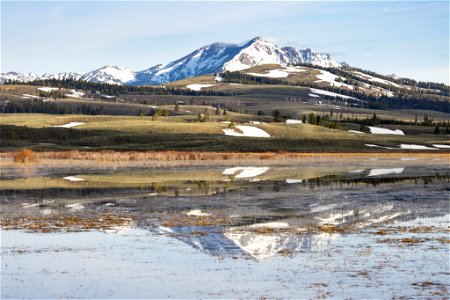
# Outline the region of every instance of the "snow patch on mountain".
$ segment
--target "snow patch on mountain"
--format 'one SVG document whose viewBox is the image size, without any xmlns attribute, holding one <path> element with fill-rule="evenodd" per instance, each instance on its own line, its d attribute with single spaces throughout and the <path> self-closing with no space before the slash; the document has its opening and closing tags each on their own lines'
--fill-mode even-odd
<svg viewBox="0 0 450 300">
<path fill-rule="evenodd" d="M 345 78 L 338 76 L 335 75 L 327 71 L 319 70 L 320 72 L 321 73 L 315 76 L 320 80 L 315 81 L 316 83 L 325 82 L 329 83 L 331 85 L 329 86 L 340 87 L 345 87 L 349 89 L 353 90 L 354 87 L 352 85 L 346 84 L 342 82 Z M 338 78 L 341 81 L 337 81 Z"/>
<path fill-rule="evenodd" d="M 397 87 L 401 87 L 401 86 L 393 82 L 376 77 L 364 73 L 357 71 L 352 72 L 358 77 L 363 79 L 368 80 L 372 82 L 376 82 Z"/>
</svg>

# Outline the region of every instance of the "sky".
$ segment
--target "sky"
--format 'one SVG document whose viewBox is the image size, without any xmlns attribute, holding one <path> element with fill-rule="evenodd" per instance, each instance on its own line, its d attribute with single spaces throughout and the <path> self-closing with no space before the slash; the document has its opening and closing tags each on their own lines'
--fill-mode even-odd
<svg viewBox="0 0 450 300">
<path fill-rule="evenodd" d="M 393 74 L 418 80 L 443 82 L 449 84 L 449 1 L 375 1 L 338 1 L 240 2 L 172 1 L 160 2 L 103 1 L 99 2 L 77 1 L 55 1 L 45 2 L 5 1 L 1 0 L 1 71 L 51 73 L 71 71 L 76 72 L 86 72 L 108 65 L 117 65 L 139 71 L 161 63 L 167 63 L 182 57 L 202 46 L 215 42 L 241 43 L 259 35 L 281 46 L 293 46 L 299 48 L 309 48 L 330 54 L 337 61 L 384 74 Z"/>
</svg>

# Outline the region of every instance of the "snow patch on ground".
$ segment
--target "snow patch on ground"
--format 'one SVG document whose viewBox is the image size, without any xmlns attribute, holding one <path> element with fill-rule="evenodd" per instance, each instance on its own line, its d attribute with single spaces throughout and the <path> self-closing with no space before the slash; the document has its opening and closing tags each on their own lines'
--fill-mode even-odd
<svg viewBox="0 0 450 300">
<path fill-rule="evenodd" d="M 404 132 L 401 130 L 397 129 L 393 130 L 385 128 L 370 126 L 367 127 L 370 129 L 371 134 L 382 134 L 399 135 L 404 135 Z"/>
<path fill-rule="evenodd" d="M 23 97 L 21 98 L 38 98 L 38 96 L 34 95 L 27 94 L 23 94 Z"/>
<path fill-rule="evenodd" d="M 224 170 L 223 175 L 232 175 L 236 178 L 249 178 L 258 176 L 266 172 L 271 168 L 269 167 L 234 167 L 232 168 L 228 168 Z"/>
<path fill-rule="evenodd" d="M 365 144 L 365 146 L 375 148 L 387 148 L 385 147 L 373 144 Z"/>
<path fill-rule="evenodd" d="M 290 184 L 301 183 L 304 181 L 301 179 L 286 179 L 286 183 Z"/>
<path fill-rule="evenodd" d="M 364 134 L 364 132 L 353 130 L 348 130 L 348 132 L 362 134 Z"/>
<path fill-rule="evenodd" d="M 213 84 L 189 84 L 191 85 L 187 85 L 186 88 L 187 88 L 194 91 L 199 91 L 203 88 L 205 88 L 213 86 Z"/>
<path fill-rule="evenodd" d="M 81 98 L 83 97 L 85 93 L 83 92 L 79 92 L 74 89 L 70 90 L 71 92 L 71 94 L 65 94 L 66 96 L 76 98 Z"/>
<path fill-rule="evenodd" d="M 319 94 L 332 97 L 340 97 L 344 99 L 356 99 L 356 98 L 339 94 L 332 92 L 322 90 L 311 88 L 310 89 L 311 93 Z"/>
<path fill-rule="evenodd" d="M 423 150 L 438 150 L 435 148 L 433 148 L 422 145 L 412 144 L 400 144 L 400 148 L 403 149 Z"/>
<path fill-rule="evenodd" d="M 450 149 L 450 145 L 438 144 L 433 144 L 432 146 L 436 148 L 446 149 Z"/>
<path fill-rule="evenodd" d="M 350 173 L 361 173 L 365 171 L 365 169 L 355 169 L 357 170 L 352 170 L 348 172 Z"/>
<path fill-rule="evenodd" d="M 72 176 L 69 176 L 65 177 L 62 179 L 74 182 L 84 181 L 84 179 L 78 177 Z"/>
<path fill-rule="evenodd" d="M 47 87 L 41 87 L 36 89 L 42 91 L 46 92 L 50 92 L 56 90 L 60 89 L 59 88 Z"/>
<path fill-rule="evenodd" d="M 385 168 L 375 169 L 371 169 L 368 175 L 368 177 L 375 176 L 385 175 L 398 174 L 402 174 L 405 168 L 401 167 L 403 168 Z"/>
<path fill-rule="evenodd" d="M 62 125 L 52 126 L 55 127 L 66 128 L 70 128 L 78 126 L 85 124 L 86 123 L 80 122 L 72 122 Z"/>
<path fill-rule="evenodd" d="M 233 128 L 223 129 L 225 135 L 231 136 L 246 137 L 266 137 L 264 138 L 270 137 L 270 134 L 259 128 L 251 126 L 237 125 L 238 126 L 234 126 L 241 131 L 242 131 L 242 133 L 235 131 Z"/>
<path fill-rule="evenodd" d="M 291 119 L 287 119 L 286 122 L 288 124 L 302 124 L 303 122 L 301 120 Z"/>
</svg>

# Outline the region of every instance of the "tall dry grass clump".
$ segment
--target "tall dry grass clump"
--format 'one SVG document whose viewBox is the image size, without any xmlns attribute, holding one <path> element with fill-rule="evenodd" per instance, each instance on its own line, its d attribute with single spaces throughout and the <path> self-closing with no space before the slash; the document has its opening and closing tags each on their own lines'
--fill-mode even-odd
<svg viewBox="0 0 450 300">
<path fill-rule="evenodd" d="M 288 152 L 281 150 L 274 152 L 211 152 L 189 151 L 116 151 L 112 150 L 86 151 L 73 150 L 69 151 L 48 151 L 36 153 L 29 149 L 24 149 L 20 151 L 12 153 L 15 163 L 24 163 L 36 161 L 55 160 L 87 161 L 106 162 L 128 162 L 151 161 L 165 162 L 174 161 L 203 161 L 226 160 L 276 160 L 299 159 L 311 159 L 322 157 L 326 159 L 331 157 L 340 158 L 359 156 L 364 157 L 368 155 L 367 153 L 302 153 Z M 405 154 L 400 153 L 396 154 L 390 153 L 386 156 L 400 156 Z M 448 158 L 448 154 L 442 153 L 443 158 Z M 10 157 L 10 153 L 5 154 Z M 417 155 L 426 155 L 424 154 L 414 154 Z M 2 155 L 0 152 L 0 159 Z M 376 154 L 379 156 L 383 154 Z"/>
<path fill-rule="evenodd" d="M 64 160 L 94 161 L 103 162 L 118 162 L 141 161 L 158 161 L 162 162 L 175 161 L 193 161 L 226 160 L 240 160 L 244 159 L 269 160 L 293 158 L 297 157 L 299 153 L 277 152 L 262 152 L 258 153 L 244 152 L 209 152 L 187 151 L 123 151 L 125 152 L 111 150 L 89 151 L 83 151 L 73 150 L 71 151 L 48 151 L 39 153 L 39 159 Z M 14 154 L 14 161 L 18 163 L 22 161 L 21 151 Z"/>
<path fill-rule="evenodd" d="M 13 159 L 15 163 L 26 163 L 33 162 L 37 161 L 37 156 L 35 152 L 30 149 L 26 148 L 23 149 L 13 154 Z"/>
</svg>

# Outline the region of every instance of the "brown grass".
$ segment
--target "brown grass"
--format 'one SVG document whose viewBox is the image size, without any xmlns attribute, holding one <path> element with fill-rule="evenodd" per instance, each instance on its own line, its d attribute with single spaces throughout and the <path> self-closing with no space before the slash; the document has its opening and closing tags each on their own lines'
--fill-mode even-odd
<svg viewBox="0 0 450 300">
<path fill-rule="evenodd" d="M 412 233 L 430 233 L 436 231 L 436 228 L 431 226 L 419 226 L 421 227 L 416 227 L 409 230 Z"/>
<path fill-rule="evenodd" d="M 437 240 L 439 241 L 439 242 L 443 244 L 450 244 L 450 239 L 442 238 Z"/>
<path fill-rule="evenodd" d="M 382 229 L 378 231 L 373 233 L 373 234 L 380 235 L 386 235 L 390 233 L 386 230 L 384 229 Z"/>
<path fill-rule="evenodd" d="M 279 251 L 278 250 L 278 254 L 284 257 L 288 257 L 292 258 L 294 254 L 295 253 L 291 250 L 287 249 L 283 249 Z"/>
<path fill-rule="evenodd" d="M 17 152 L 13 153 L 13 161 L 16 163 L 25 163 L 36 162 L 37 160 L 37 156 L 35 152 L 30 149 L 26 148 L 23 149 Z"/>
<path fill-rule="evenodd" d="M 339 234 L 345 233 L 350 231 L 351 229 L 350 227 L 346 227 L 340 226 L 339 227 L 335 226 L 326 226 L 318 225 L 316 229 L 320 232 L 324 232 L 330 234 L 341 233 Z"/>
<path fill-rule="evenodd" d="M 422 282 L 413 283 L 410 285 L 423 287 L 434 286 L 439 286 L 443 285 L 440 283 L 436 283 L 428 281 L 426 281 Z"/>
<path fill-rule="evenodd" d="M 168 215 L 161 215 L 162 221 L 162 225 L 166 227 L 175 227 L 196 226 L 200 227 L 205 226 L 214 226 L 227 225 L 231 223 L 227 218 L 211 215 L 213 216 L 190 216 L 183 213 L 176 213 Z"/>
<path fill-rule="evenodd" d="M 381 243 L 398 243 L 413 244 L 417 244 L 422 243 L 427 241 L 427 239 L 421 239 L 413 237 L 411 238 L 407 238 L 393 239 L 389 239 L 379 240 L 376 242 Z"/>
<path fill-rule="evenodd" d="M 116 226 L 124 226 L 131 225 L 132 219 L 108 213 L 106 214 L 80 217 L 80 216 L 63 215 L 36 217 L 23 217 L 19 219 L 2 219 L 1 223 L 3 230 L 12 230 L 23 229 L 35 232 L 35 231 L 44 233 L 58 231 L 85 231 L 94 229 L 99 230 L 105 230 L 112 229 Z"/>
<path fill-rule="evenodd" d="M 362 153 L 298 153 L 281 151 L 273 152 L 207 152 L 185 151 L 122 151 L 124 152 L 110 150 L 92 151 L 80 151 L 76 150 L 68 151 L 56 151 L 34 152 L 29 149 L 24 149 L 18 152 L 10 152 L 2 153 L 1 156 L 5 158 L 12 157 L 14 162 L 23 163 L 41 160 L 67 160 L 86 161 L 109 162 L 149 161 L 196 161 L 227 160 L 251 160 L 273 160 L 296 159 L 311 159 L 319 157 L 336 157 L 334 158 L 366 157 L 374 154 Z M 414 153 L 414 156 L 421 157 L 433 157 L 447 159 L 448 153 Z M 377 158 L 392 158 L 405 156 L 405 153 L 376 153 Z"/>
</svg>

